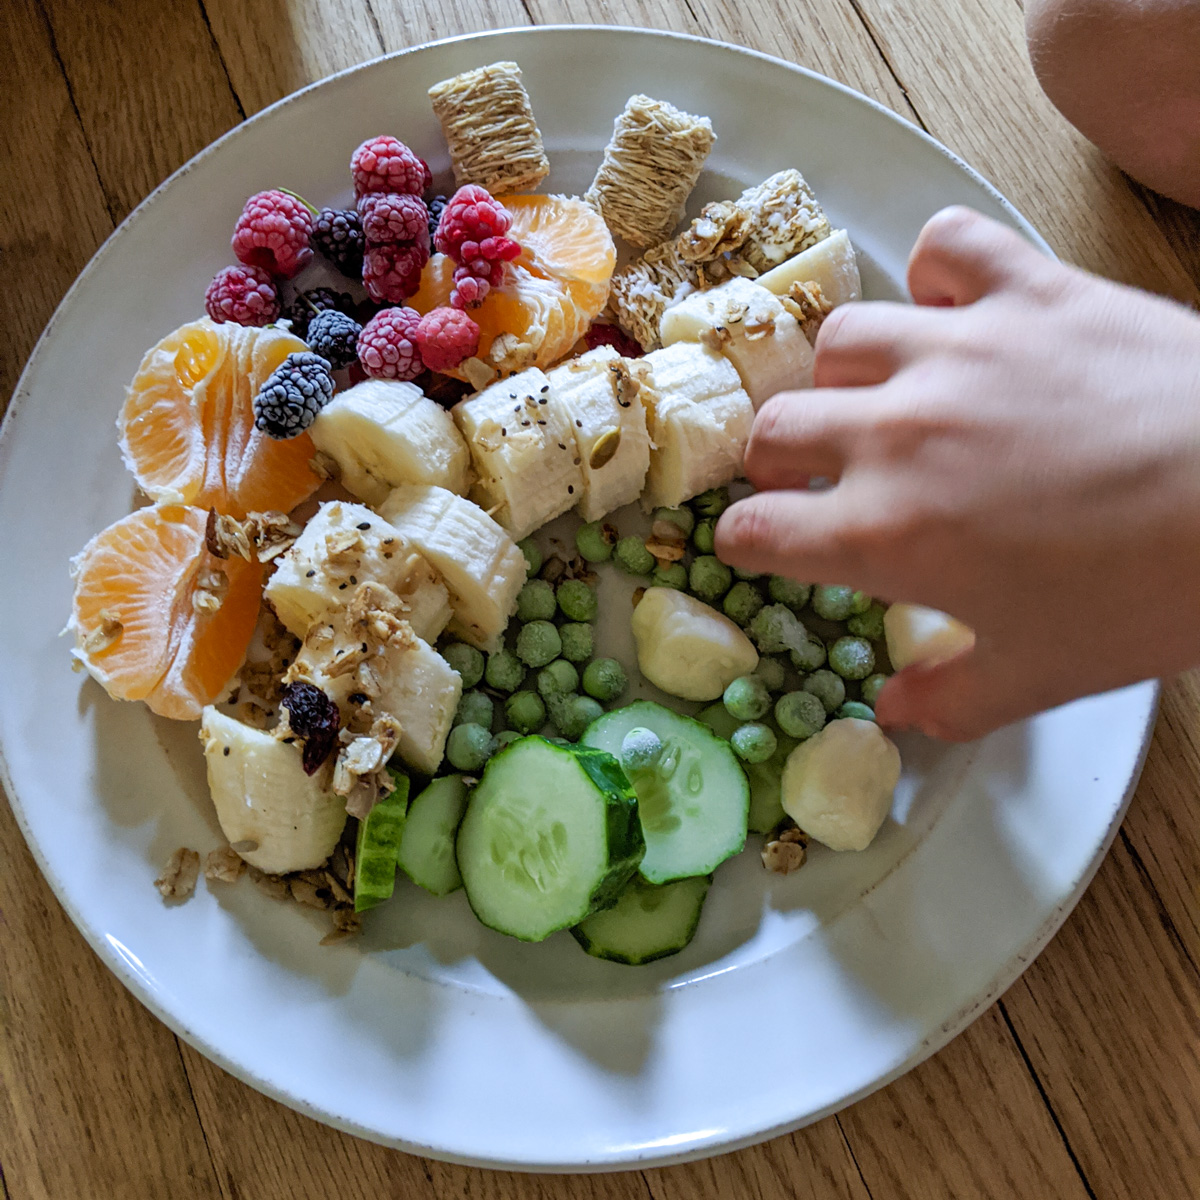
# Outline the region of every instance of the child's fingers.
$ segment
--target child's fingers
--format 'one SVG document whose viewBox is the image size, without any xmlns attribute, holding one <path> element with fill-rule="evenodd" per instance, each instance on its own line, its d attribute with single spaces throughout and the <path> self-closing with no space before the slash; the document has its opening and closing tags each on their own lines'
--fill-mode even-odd
<svg viewBox="0 0 1200 1200">
<path fill-rule="evenodd" d="M 839 306 L 822 323 L 815 346 L 814 381 L 816 387 L 864 387 L 884 383 L 905 366 L 928 353 L 938 345 L 940 329 L 932 315 L 911 305 L 886 302 L 862 302 Z"/>
</svg>

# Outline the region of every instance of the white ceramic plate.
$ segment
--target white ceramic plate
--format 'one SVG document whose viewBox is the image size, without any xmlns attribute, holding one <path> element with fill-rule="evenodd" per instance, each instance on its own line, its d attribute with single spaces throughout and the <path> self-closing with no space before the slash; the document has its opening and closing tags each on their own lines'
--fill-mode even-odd
<svg viewBox="0 0 1200 1200">
<path fill-rule="evenodd" d="M 520 61 L 554 166 L 553 190 L 585 188 L 625 97 L 642 90 L 711 116 L 720 138 L 696 202 L 730 194 L 784 166 L 799 166 L 863 253 L 867 295 L 897 295 L 907 254 L 925 218 L 947 203 L 964 202 L 1037 236 L 990 186 L 922 133 L 856 93 L 782 62 L 713 43 L 636 31 L 573 28 L 505 32 L 443 43 L 369 64 L 297 94 L 234 130 L 159 188 L 104 246 L 61 305 L 22 378 L 0 442 L 0 512 L 6 581 L 0 593 L 0 727 L 5 785 L 41 868 L 90 944 L 129 988 L 183 1038 L 253 1086 L 314 1117 L 380 1142 L 445 1159 L 538 1170 L 588 1170 L 673 1161 L 737 1147 L 812 1121 L 881 1085 L 946 1043 L 1021 972 L 1076 902 L 1112 837 L 1141 765 L 1157 697 L 1149 684 L 1070 706 L 960 749 L 905 743 L 905 772 L 892 820 L 864 855 L 821 853 L 790 879 L 767 875 L 749 852 L 719 870 L 696 941 L 680 956 L 640 969 L 591 960 L 563 933 L 540 945 L 521 945 L 478 926 L 460 893 L 438 902 L 408 884 L 356 944 L 320 949 L 323 917 L 269 901 L 247 882 L 165 907 L 151 883 L 172 848 L 218 844 L 194 727 L 155 719 L 141 705 L 117 704 L 69 668 L 68 645 L 58 638 L 69 608 L 68 556 L 132 505 L 133 485 L 120 464 L 113 423 L 124 388 L 149 344 L 200 311 L 205 283 L 229 259 L 228 236 L 246 195 L 282 184 L 324 203 L 348 198 L 348 154 L 366 135 L 398 133 L 442 171 L 449 165 L 424 92 L 433 81 L 501 57 Z"/>
</svg>

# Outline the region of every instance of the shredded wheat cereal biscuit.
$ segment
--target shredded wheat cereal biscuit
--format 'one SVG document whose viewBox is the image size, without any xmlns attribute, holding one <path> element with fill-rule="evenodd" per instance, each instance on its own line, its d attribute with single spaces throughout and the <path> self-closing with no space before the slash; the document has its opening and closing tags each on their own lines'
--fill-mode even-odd
<svg viewBox="0 0 1200 1200">
<path fill-rule="evenodd" d="M 549 174 L 550 168 L 517 62 L 502 61 L 457 75 L 432 86 L 428 93 L 448 144 L 456 185 L 476 184 L 497 195 L 533 189 Z"/>
<path fill-rule="evenodd" d="M 648 352 L 660 348 L 659 326 L 663 313 L 669 304 L 696 286 L 707 286 L 702 273 L 680 255 L 676 242 L 672 240 L 661 243 L 646 251 L 642 256 L 614 275 L 611 282 L 609 305 L 619 325 Z"/>
<path fill-rule="evenodd" d="M 667 239 L 683 216 L 685 205 L 716 138 L 709 118 L 690 115 L 669 104 L 638 93 L 630 98 L 614 124 L 614 130 L 593 183 L 583 199 L 598 210 L 612 232 L 634 246 L 644 248 Z"/>
</svg>

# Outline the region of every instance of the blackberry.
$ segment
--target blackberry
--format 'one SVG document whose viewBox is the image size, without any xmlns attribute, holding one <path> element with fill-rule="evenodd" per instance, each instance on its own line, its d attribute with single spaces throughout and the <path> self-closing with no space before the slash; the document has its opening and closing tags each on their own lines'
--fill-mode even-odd
<svg viewBox="0 0 1200 1200">
<path fill-rule="evenodd" d="M 325 286 L 298 293 L 283 307 L 280 316 L 291 321 L 291 330 L 298 338 L 305 339 L 310 321 L 317 312 L 332 309 L 354 315 L 357 303 L 349 293 L 338 292 Z"/>
<path fill-rule="evenodd" d="M 306 339 L 311 351 L 327 360 L 334 369 L 340 369 L 357 360 L 357 341 L 363 327 L 353 318 L 333 308 L 315 314 L 309 324 Z"/>
<path fill-rule="evenodd" d="M 322 208 L 314 219 L 313 230 L 310 236 L 310 245 L 349 278 L 357 279 L 361 277 L 365 241 L 361 221 L 357 211 Z"/>
<path fill-rule="evenodd" d="M 313 775 L 332 752 L 336 744 L 340 723 L 339 708 L 324 691 L 311 683 L 296 682 L 284 686 L 281 703 L 288 711 L 290 730 L 304 740 L 302 764 L 307 775 Z"/>
<path fill-rule="evenodd" d="M 333 396 L 334 386 L 329 362 L 315 353 L 305 352 L 288 355 L 281 366 L 264 382 L 254 400 L 255 426 L 273 439 L 282 440 L 297 436 L 311 425 L 317 414 Z"/>
<path fill-rule="evenodd" d="M 440 193 L 427 202 L 429 217 L 429 231 L 431 244 L 436 234 L 437 227 L 443 211 L 448 203 L 448 197 Z"/>
</svg>

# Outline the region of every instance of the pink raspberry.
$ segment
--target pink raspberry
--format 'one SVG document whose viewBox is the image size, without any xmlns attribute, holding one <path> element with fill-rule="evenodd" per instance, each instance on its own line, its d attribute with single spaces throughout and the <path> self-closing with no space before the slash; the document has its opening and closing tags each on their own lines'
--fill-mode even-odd
<svg viewBox="0 0 1200 1200">
<path fill-rule="evenodd" d="M 480 329 L 475 321 L 457 307 L 437 307 L 420 319 L 415 332 L 415 340 L 422 359 L 428 369 L 437 372 L 450 370 L 475 354 L 479 346 Z"/>
<path fill-rule="evenodd" d="M 309 241 L 313 228 L 313 214 L 301 201 L 283 191 L 271 190 L 256 194 L 248 199 L 236 225 L 231 245 L 237 258 L 246 265 L 258 267 L 276 276 L 291 279 L 303 269 L 314 256 Z"/>
<path fill-rule="evenodd" d="M 393 193 L 369 193 L 358 199 L 358 209 L 367 245 L 422 243 L 427 249 L 429 245 L 429 218 L 427 206 L 419 196 Z"/>
<path fill-rule="evenodd" d="M 467 267 L 457 267 L 453 274 L 453 288 L 450 295 L 450 303 L 454 308 L 464 309 L 478 307 L 488 295 L 491 286 L 489 278 L 479 278 Z"/>
<path fill-rule="evenodd" d="M 381 379 L 412 380 L 425 368 L 416 341 L 417 330 L 422 318 L 415 310 L 405 307 L 395 307 L 380 311 L 368 322 L 359 335 L 357 346 L 359 362 L 368 376 Z"/>
<path fill-rule="evenodd" d="M 590 326 L 583 336 L 589 350 L 605 345 L 612 346 L 622 357 L 641 357 L 644 352 L 641 346 L 616 325 L 598 322 Z"/>
<path fill-rule="evenodd" d="M 402 142 L 392 136 L 383 135 L 366 140 L 356 149 L 351 160 L 351 168 L 357 197 L 376 192 L 421 195 L 429 185 L 432 177 L 427 164 Z"/>
<path fill-rule="evenodd" d="M 230 322 L 245 326 L 264 326 L 276 320 L 280 314 L 279 297 L 271 277 L 267 272 L 257 267 L 240 265 L 223 268 L 213 279 L 205 291 L 205 309 L 212 320 L 218 323 Z"/>
<path fill-rule="evenodd" d="M 440 218 L 435 238 L 437 251 L 448 255 L 462 266 L 481 258 L 489 262 L 511 261 L 520 254 L 520 244 L 505 235 L 511 225 L 511 215 L 487 190 L 477 185 L 465 185 L 456 191 L 447 203 Z"/>
<path fill-rule="evenodd" d="M 368 247 L 364 259 L 362 280 L 369 295 L 376 303 L 398 304 L 412 296 L 418 290 L 422 271 L 429 258 L 429 248 L 419 242 L 407 246 L 387 245 Z"/>
</svg>

